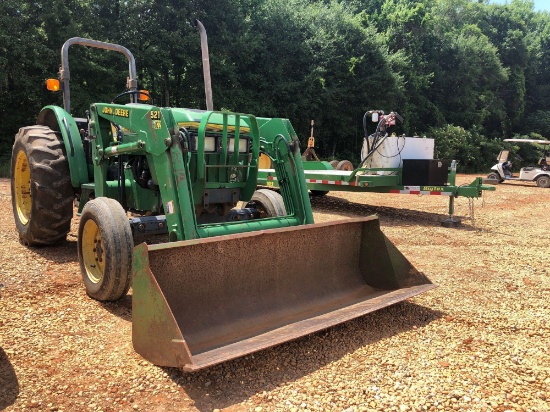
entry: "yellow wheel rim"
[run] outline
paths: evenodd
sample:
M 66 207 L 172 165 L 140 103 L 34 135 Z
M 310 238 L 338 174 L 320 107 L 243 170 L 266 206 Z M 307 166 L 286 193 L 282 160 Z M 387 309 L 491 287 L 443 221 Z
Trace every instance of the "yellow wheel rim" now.
M 24 151 L 20 150 L 17 155 L 14 171 L 14 177 L 15 207 L 19 219 L 22 224 L 25 225 L 30 221 L 32 207 L 31 186 L 31 180 L 30 169 L 28 159 Z
M 89 219 L 85 224 L 82 233 L 81 241 L 82 247 L 81 251 L 86 272 L 88 278 L 95 284 L 99 283 L 103 277 L 105 266 L 105 252 L 101 234 L 99 227 L 93 220 Z

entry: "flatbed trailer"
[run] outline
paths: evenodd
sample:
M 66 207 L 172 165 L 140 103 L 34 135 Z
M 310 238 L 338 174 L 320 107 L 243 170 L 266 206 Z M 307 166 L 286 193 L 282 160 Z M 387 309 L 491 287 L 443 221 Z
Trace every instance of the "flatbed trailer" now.
M 469 184 L 456 186 L 456 173 L 457 161 L 452 161 L 449 166 L 447 182 L 443 185 L 402 185 L 403 168 L 358 168 L 352 171 L 335 170 L 328 162 L 320 161 L 304 161 L 303 164 L 307 187 L 313 195 L 323 195 L 331 191 L 368 192 L 377 193 L 430 195 L 449 196 L 449 217 L 442 222 L 442 226 L 451 227 L 456 226 L 461 222 L 454 217 L 454 201 L 456 197 L 478 198 L 482 196 L 484 191 L 495 191 L 495 186 L 483 185 L 481 176 L 476 178 Z M 279 186 L 274 169 L 260 169 L 258 175 L 258 185 L 275 188 Z

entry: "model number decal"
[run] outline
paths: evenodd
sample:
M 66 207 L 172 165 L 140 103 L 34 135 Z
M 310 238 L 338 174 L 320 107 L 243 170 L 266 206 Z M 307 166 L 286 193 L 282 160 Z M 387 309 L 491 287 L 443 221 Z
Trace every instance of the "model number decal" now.
M 160 120 L 161 118 L 161 112 L 158 110 L 154 110 L 150 112 L 150 116 L 152 120 Z

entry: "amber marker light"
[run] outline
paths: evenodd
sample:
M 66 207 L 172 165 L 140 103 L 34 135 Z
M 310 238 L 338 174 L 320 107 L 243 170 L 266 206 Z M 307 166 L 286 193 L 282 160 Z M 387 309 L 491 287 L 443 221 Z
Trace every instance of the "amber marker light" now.
M 48 79 L 47 78 L 46 83 L 47 90 L 52 91 L 59 91 L 60 89 L 60 84 L 59 80 L 55 79 Z
M 140 93 L 138 99 L 141 101 L 148 101 L 149 99 L 149 97 L 148 90 L 140 90 Z

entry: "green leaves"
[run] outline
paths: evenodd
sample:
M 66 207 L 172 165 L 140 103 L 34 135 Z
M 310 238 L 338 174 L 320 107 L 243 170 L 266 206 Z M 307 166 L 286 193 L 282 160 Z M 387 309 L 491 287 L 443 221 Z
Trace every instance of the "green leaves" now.
M 199 36 L 193 22 L 198 17 L 208 31 L 214 106 L 267 117 L 289 117 L 305 145 L 312 117 L 316 122 L 317 153 L 326 158 L 358 155 L 362 139 L 362 114 L 369 109 L 397 110 L 406 120 L 400 132 L 418 136 L 434 130 L 448 137 L 454 133 L 467 145 L 479 144 L 482 149 L 460 151 L 462 166 L 481 167 L 485 162 L 473 157 L 493 157 L 491 143 L 518 133 L 536 132 L 550 138 L 550 129 L 546 126 L 550 105 L 550 14 L 534 12 L 532 1 L 517 0 L 505 5 L 466 0 L 163 0 L 126 2 L 118 0 L 5 0 L 0 3 L 0 111 L 4 125 L 0 134 L 0 153 L 9 151 L 17 128 L 33 123 L 40 108 L 49 103 L 61 104 L 60 95 L 44 91 L 44 78 L 57 76 L 61 46 L 69 37 L 78 36 L 121 44 L 131 50 L 137 61 L 139 87 L 149 89 L 157 104 L 175 107 L 205 108 L 205 102 Z M 126 86 L 127 62 L 122 55 L 75 46 L 70 50 L 72 103 L 74 115 L 82 116 L 91 103 L 113 99 Z M 443 146 L 460 150 L 450 137 Z

